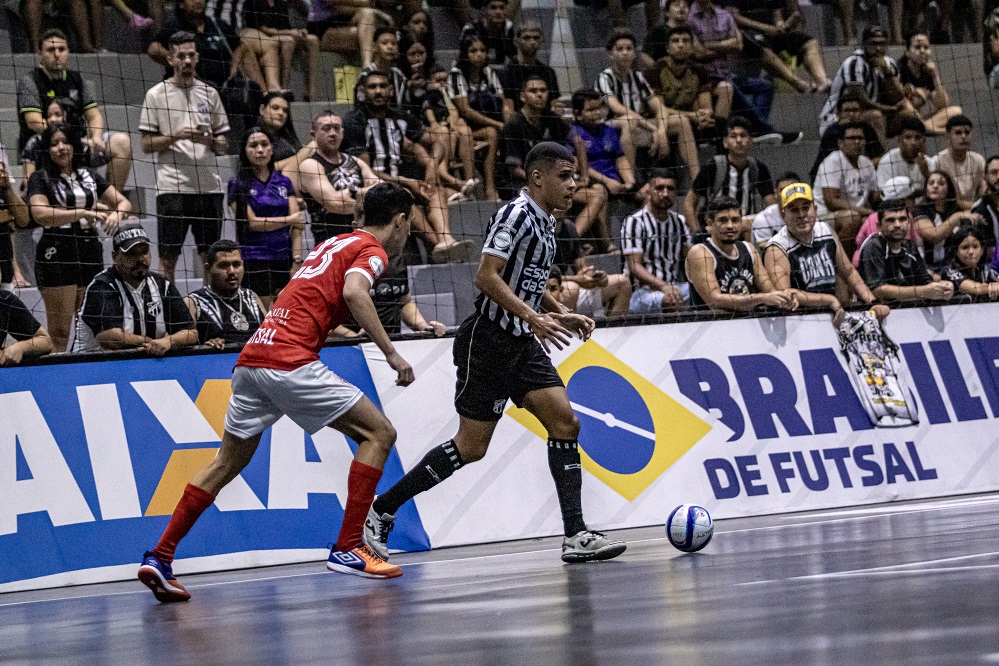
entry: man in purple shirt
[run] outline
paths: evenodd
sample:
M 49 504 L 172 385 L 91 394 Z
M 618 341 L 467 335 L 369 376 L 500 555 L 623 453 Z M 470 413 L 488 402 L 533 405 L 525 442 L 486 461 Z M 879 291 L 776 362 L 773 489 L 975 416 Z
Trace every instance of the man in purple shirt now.
M 750 121 L 755 142 L 759 144 L 795 144 L 803 137 L 801 132 L 778 132 L 750 101 L 735 82 L 733 72 L 729 62 L 729 55 L 739 56 L 743 48 L 742 35 L 731 12 L 713 4 L 713 0 L 697 0 L 691 7 L 687 21 L 698 42 L 695 48 L 695 57 L 702 63 L 713 88 L 721 81 L 729 82 L 732 86 L 731 104 L 725 109 L 723 103 L 716 104 L 715 115 L 719 118 L 726 118 L 732 113 L 744 116 Z
M 713 83 L 724 80 L 731 81 L 733 76 L 728 60 L 729 55 L 738 55 L 742 50 L 742 36 L 731 13 L 724 9 L 713 4 L 712 0 L 698 0 L 691 6 L 687 21 L 701 45 L 696 52 L 696 57 L 702 64 Z

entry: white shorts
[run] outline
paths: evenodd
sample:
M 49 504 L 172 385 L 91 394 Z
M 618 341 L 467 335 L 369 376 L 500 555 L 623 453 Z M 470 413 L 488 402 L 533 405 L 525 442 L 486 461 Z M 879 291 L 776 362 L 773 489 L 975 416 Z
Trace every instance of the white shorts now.
M 232 380 L 232 394 L 225 420 L 225 430 L 245 439 L 261 433 L 285 415 L 310 434 L 314 434 L 341 416 L 357 403 L 363 395 L 359 389 L 338 376 L 320 361 L 315 361 L 292 371 L 242 366 L 235 367 Z
M 664 295 L 661 291 L 652 289 L 645 284 L 633 292 L 629 304 L 629 309 L 631 313 L 637 313 L 648 314 L 662 312 L 662 302 Z M 690 283 L 678 283 L 673 285 L 680 291 L 685 303 L 690 303 Z

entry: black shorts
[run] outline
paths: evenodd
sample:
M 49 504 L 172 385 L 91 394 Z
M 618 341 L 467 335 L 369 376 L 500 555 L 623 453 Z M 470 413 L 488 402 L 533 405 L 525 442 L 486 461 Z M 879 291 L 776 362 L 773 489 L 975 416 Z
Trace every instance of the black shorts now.
M 85 287 L 104 269 L 102 248 L 96 231 L 91 230 L 78 231 L 66 229 L 55 229 L 44 232 L 36 249 L 35 272 L 37 286 L 43 288 L 69 286 Z
M 786 53 L 799 59 L 804 57 L 805 45 L 813 38 L 804 32 L 794 31 L 771 36 L 749 31 L 743 31 L 743 57 L 749 60 L 758 60 L 762 59 L 764 47 L 769 48 L 776 54 Z
M 179 194 L 172 193 L 158 195 L 156 201 L 158 221 L 158 247 L 160 257 L 175 258 L 179 257 L 188 228 L 191 229 L 199 254 L 206 254 L 210 246 L 220 239 L 222 230 L 224 195 L 220 193 L 214 194 Z
M 307 22 L 306 27 L 308 33 L 316 36 L 321 40 L 327 31 L 331 28 L 346 27 L 350 25 L 351 21 L 351 17 L 336 17 L 332 19 L 321 21 L 311 21 Z
M 265 297 L 276 296 L 290 281 L 291 260 L 259 260 L 245 259 L 244 264 L 245 272 L 243 286 L 255 292 L 258 296 Z
M 512 399 L 517 406 L 521 406 L 525 395 L 531 391 L 565 385 L 539 342 L 532 336 L 516 336 L 509 334 L 483 315 L 476 313 L 464 321 L 458 329 L 453 346 L 453 356 L 457 371 L 455 405 L 457 413 L 461 416 L 481 421 L 498 421 L 502 416 L 507 399 Z
M 13 248 L 11 234 L 7 229 L 0 228 L 0 284 L 6 284 L 12 282 L 13 278 Z

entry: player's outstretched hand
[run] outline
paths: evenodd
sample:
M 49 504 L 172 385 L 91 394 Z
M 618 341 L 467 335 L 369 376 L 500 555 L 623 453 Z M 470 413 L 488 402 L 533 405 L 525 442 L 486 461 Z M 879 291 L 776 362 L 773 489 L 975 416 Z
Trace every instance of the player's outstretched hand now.
M 565 328 L 577 333 L 581 340 L 587 340 L 590 336 L 595 328 L 595 323 L 591 318 L 578 314 L 569 313 L 565 314 L 552 314 Z
M 411 366 L 397 351 L 385 357 L 390 367 L 397 372 L 397 376 L 396 385 L 405 387 L 413 383 L 415 379 L 414 371 Z
M 550 352 L 549 343 L 560 350 L 569 344 L 572 332 L 562 325 L 556 315 L 545 313 L 532 316 L 528 322 L 532 332 L 537 338 L 546 352 Z

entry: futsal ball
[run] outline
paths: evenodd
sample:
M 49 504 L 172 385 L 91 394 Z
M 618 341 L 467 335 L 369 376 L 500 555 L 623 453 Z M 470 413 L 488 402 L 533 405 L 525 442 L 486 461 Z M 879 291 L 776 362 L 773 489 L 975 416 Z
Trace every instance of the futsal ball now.
M 697 505 L 684 504 L 677 507 L 670 513 L 665 527 L 668 540 L 676 548 L 685 552 L 695 552 L 705 547 L 710 541 L 713 535 L 713 522 L 707 510 Z

